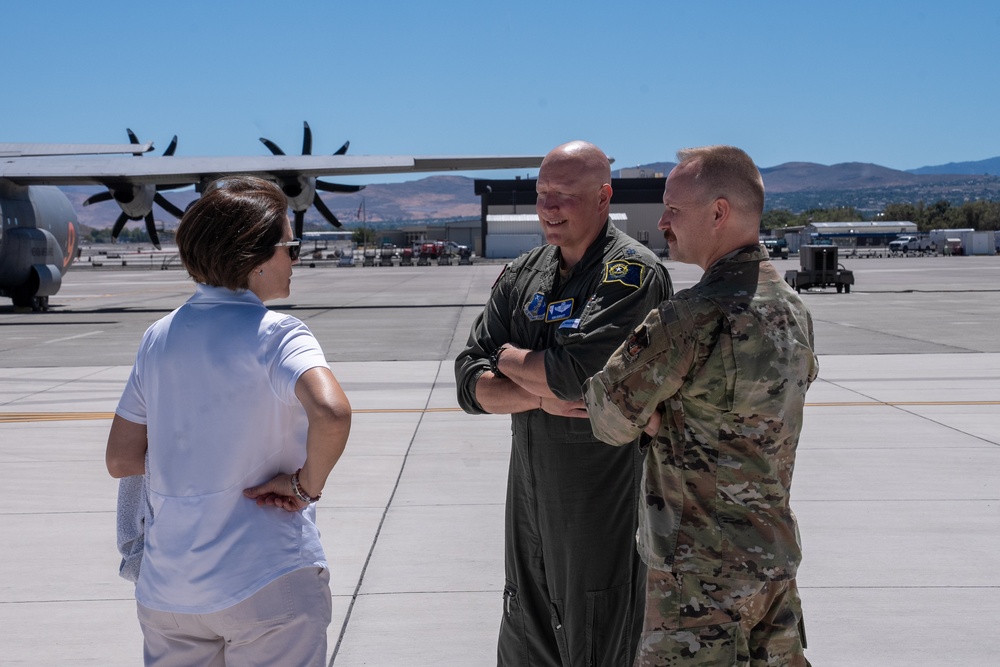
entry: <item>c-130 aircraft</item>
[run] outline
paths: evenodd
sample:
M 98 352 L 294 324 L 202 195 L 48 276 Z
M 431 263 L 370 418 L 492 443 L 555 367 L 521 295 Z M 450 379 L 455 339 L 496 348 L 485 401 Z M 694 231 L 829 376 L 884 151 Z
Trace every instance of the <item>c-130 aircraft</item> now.
M 0 143 L 0 297 L 11 297 L 15 307 L 48 310 L 48 298 L 59 291 L 63 277 L 78 254 L 77 216 L 69 200 L 56 185 L 103 185 L 108 191 L 89 198 L 85 204 L 114 199 L 122 211 L 112 231 L 115 238 L 128 220 L 145 220 L 152 242 L 159 247 L 152 211 L 154 202 L 178 217 L 182 213 L 157 191 L 194 185 L 199 193 L 212 180 L 231 174 L 252 174 L 278 183 L 290 200 L 296 237 L 301 237 L 305 211 L 312 205 L 335 227 L 341 225 L 315 191 L 352 192 L 364 186 L 345 186 L 316 180 L 323 176 L 538 168 L 543 156 L 346 156 L 347 142 L 333 156 L 311 155 L 311 130 L 305 122 L 302 156 L 287 156 L 272 141 L 261 139 L 273 155 L 254 157 L 175 157 L 176 137 L 162 156 L 145 156 L 152 148 L 152 142 L 141 144 L 130 130 L 130 144 L 44 144 Z

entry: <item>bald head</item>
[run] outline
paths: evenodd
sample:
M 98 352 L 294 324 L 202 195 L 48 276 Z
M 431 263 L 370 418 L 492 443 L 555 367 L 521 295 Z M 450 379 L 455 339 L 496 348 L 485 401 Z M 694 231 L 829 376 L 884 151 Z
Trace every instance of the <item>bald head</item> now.
M 540 175 L 548 167 L 571 165 L 572 169 L 576 170 L 588 180 L 597 182 L 597 186 L 611 183 L 611 170 L 610 161 L 604 152 L 594 144 L 584 141 L 577 140 L 562 144 L 549 152 L 544 159 L 540 168 Z
M 541 165 L 536 183 L 536 209 L 547 244 L 560 247 L 560 265 L 566 270 L 581 259 L 586 250 L 602 231 L 607 220 L 612 195 L 610 162 L 604 152 L 594 145 L 583 141 L 573 141 L 557 147 L 548 153 Z

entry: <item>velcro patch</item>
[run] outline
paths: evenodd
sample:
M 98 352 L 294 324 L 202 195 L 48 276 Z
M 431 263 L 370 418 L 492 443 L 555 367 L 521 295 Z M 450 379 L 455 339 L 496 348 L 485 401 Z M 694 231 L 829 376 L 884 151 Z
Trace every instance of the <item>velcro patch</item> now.
M 642 325 L 632 332 L 626 340 L 624 344 L 622 353 L 627 362 L 631 363 L 636 361 L 641 353 L 649 346 L 649 337 L 646 325 Z
M 530 321 L 536 321 L 541 320 L 545 317 L 546 305 L 546 299 L 544 294 L 540 292 L 535 294 L 529 303 L 525 306 L 524 310 L 525 314 Z
M 572 314 L 574 301 L 572 298 L 561 301 L 554 302 L 548 306 L 545 318 L 545 322 L 554 322 L 568 319 Z
M 616 282 L 636 288 L 640 287 L 646 267 L 642 264 L 623 260 L 611 261 L 605 265 L 605 269 L 603 283 L 612 283 Z

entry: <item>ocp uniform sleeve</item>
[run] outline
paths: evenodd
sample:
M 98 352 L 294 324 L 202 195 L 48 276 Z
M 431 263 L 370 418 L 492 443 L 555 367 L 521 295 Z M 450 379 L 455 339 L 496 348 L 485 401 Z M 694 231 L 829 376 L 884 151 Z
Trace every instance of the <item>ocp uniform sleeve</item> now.
M 623 445 L 635 440 L 643 430 L 653 412 L 680 389 L 694 363 L 698 345 L 692 319 L 684 302 L 669 301 L 650 313 L 644 322 L 637 327 L 611 356 L 604 368 L 585 382 L 585 397 L 589 416 L 595 437 L 609 444 Z
M 545 367 L 548 384 L 555 395 L 564 400 L 577 400 L 582 398 L 584 381 L 602 368 L 612 353 L 643 318 L 671 295 L 671 284 L 666 270 L 659 262 L 652 266 L 643 264 L 643 271 L 637 287 L 627 283 L 609 279 L 604 275 L 586 304 L 575 327 L 560 327 L 556 336 L 556 345 L 545 352 Z

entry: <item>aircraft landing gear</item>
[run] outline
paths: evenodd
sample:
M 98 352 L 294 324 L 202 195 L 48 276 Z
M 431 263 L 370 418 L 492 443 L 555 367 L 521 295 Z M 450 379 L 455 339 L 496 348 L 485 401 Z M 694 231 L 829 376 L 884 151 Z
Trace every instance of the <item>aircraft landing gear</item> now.
M 44 312 L 49 310 L 49 301 L 47 296 L 30 296 L 23 294 L 15 294 L 12 298 L 15 309 L 25 311 L 29 309 L 33 312 Z

